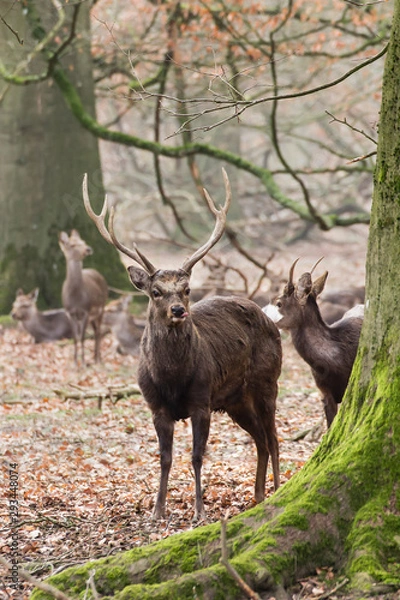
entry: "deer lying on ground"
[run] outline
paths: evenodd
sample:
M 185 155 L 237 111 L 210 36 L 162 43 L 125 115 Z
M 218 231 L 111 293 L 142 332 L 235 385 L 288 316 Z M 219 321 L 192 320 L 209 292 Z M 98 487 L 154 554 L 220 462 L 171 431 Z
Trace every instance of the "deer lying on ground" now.
M 136 356 L 139 354 L 140 343 L 143 332 L 144 326 L 136 322 L 133 316 L 129 311 L 129 304 L 131 300 L 130 296 L 126 295 L 116 300 L 111 301 L 106 305 L 103 316 L 103 326 L 110 329 L 118 344 L 117 348 L 117 352 L 123 355 L 130 354 Z
M 92 325 L 94 333 L 94 356 L 95 362 L 100 362 L 101 325 L 104 308 L 108 294 L 108 286 L 103 276 L 97 271 L 93 269 L 82 269 L 82 262 L 85 257 L 90 255 L 93 251 L 80 236 L 76 230 L 72 230 L 70 237 L 64 232 L 59 233 L 59 245 L 66 259 L 66 278 L 62 287 L 62 300 L 63 306 L 71 321 L 74 341 L 74 361 L 78 363 L 78 346 L 80 344 L 82 365 L 84 365 L 84 342 L 85 334 L 88 323 Z
M 363 312 L 360 307 L 354 307 L 337 322 L 329 326 L 323 320 L 316 300 L 323 290 L 328 275 L 327 271 L 313 282 L 311 277 L 314 269 L 301 275 L 296 285 L 293 282 L 293 274 L 298 258 L 291 267 L 288 280 L 282 294 L 276 301 L 275 306 L 271 308 L 266 307 L 265 312 L 272 317 L 279 328 L 290 331 L 293 343 L 300 356 L 310 365 L 316 385 L 323 394 L 322 400 L 328 427 L 330 426 L 337 412 L 338 405 L 342 400 L 350 375 L 357 351 L 360 333 L 363 320 Z
M 17 291 L 15 300 L 12 307 L 11 315 L 13 319 L 21 322 L 24 329 L 32 335 L 35 343 L 47 342 L 67 338 L 72 338 L 72 329 L 70 320 L 64 309 L 56 309 L 44 311 L 39 311 L 36 304 L 40 288 L 36 288 L 26 296 L 21 288 Z
M 217 242 L 223 235 L 231 194 L 228 178 L 224 171 L 226 198 L 224 205 L 219 211 L 205 191 L 208 204 L 216 219 L 215 227 L 208 241 L 201 247 L 176 270 L 158 270 L 136 246 L 131 251 L 116 239 L 113 228 L 114 211 L 111 207 L 108 231 L 105 222 L 107 203 L 106 198 L 100 215 L 96 215 L 91 208 L 87 190 L 86 176 L 83 185 L 83 194 L 86 210 L 105 239 L 142 267 L 129 266 L 128 271 L 132 284 L 149 296 L 148 318 L 142 339 L 138 373 L 138 383 L 151 410 L 160 448 L 161 477 L 154 512 L 155 519 L 164 516 L 169 474 L 172 462 L 174 422 L 181 419 L 191 418 L 193 437 L 192 462 L 195 478 L 195 519 L 204 515 L 201 481 L 201 469 L 209 432 L 211 411 L 226 411 L 232 419 L 251 435 L 257 447 L 257 463 L 255 487 L 255 500 L 260 503 L 264 498 L 268 459 L 271 454 L 275 490 L 279 485 L 279 452 L 275 421 L 275 409 L 278 379 L 281 367 L 281 345 L 279 332 L 274 324 L 254 302 L 236 297 L 211 297 L 190 306 L 190 278 L 193 267 Z

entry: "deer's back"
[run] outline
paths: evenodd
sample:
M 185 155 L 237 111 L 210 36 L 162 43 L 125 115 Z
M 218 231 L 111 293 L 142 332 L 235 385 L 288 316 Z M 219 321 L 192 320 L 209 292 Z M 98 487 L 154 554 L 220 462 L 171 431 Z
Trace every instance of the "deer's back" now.
M 63 309 L 54 309 L 37 313 L 36 319 L 29 321 L 23 322 L 24 326 L 34 338 L 36 343 L 57 340 L 72 337 L 72 329 L 70 320 Z

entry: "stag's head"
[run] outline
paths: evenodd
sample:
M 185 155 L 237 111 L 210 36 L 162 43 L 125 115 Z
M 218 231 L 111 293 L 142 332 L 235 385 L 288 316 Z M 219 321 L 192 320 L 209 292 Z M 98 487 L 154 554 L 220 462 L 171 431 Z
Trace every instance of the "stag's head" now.
M 289 277 L 282 294 L 277 299 L 275 305 L 278 310 L 277 316 L 274 320 L 280 329 L 293 329 L 299 327 L 303 321 L 307 318 L 307 307 L 310 305 L 316 305 L 316 298 L 320 295 L 324 288 L 328 273 L 326 272 L 312 282 L 312 273 L 322 259 L 319 260 L 310 271 L 302 274 L 298 280 L 297 285 L 293 281 L 294 270 L 298 259 L 292 265 L 289 272 Z
M 174 270 L 165 270 L 157 269 L 134 244 L 133 249 L 129 249 L 118 241 L 114 232 L 114 207 L 110 209 L 108 228 L 105 221 L 108 209 L 106 196 L 100 215 L 96 215 L 91 207 L 87 187 L 87 176 L 85 175 L 83 183 L 83 195 L 85 207 L 89 216 L 95 223 L 102 236 L 124 254 L 141 266 L 129 266 L 128 271 L 132 284 L 138 289 L 147 294 L 150 299 L 149 312 L 149 319 L 155 318 L 169 327 L 177 327 L 186 321 L 190 314 L 190 277 L 194 265 L 206 255 L 209 251 L 219 240 L 224 232 L 227 213 L 231 200 L 231 191 L 229 181 L 226 173 L 223 168 L 226 197 L 224 205 L 217 209 L 207 190 L 203 190 L 210 210 L 215 217 L 215 224 L 214 229 L 208 241 L 185 260 L 181 268 Z

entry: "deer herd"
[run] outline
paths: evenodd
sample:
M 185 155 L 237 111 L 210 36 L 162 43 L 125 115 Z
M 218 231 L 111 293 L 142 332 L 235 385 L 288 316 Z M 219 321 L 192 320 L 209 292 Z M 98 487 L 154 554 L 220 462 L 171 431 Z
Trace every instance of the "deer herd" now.
M 268 461 L 271 457 L 274 489 L 279 487 L 279 448 L 275 420 L 276 403 L 282 358 L 281 330 L 289 331 L 296 351 L 311 368 L 312 375 L 321 394 L 327 425 L 331 425 L 345 392 L 355 358 L 363 319 L 363 289 L 358 289 L 356 294 L 342 293 L 337 301 L 332 295 L 324 302 L 334 307 L 341 306 L 338 320 L 325 318 L 319 295 L 323 292 L 328 273 L 313 279 L 313 272 L 317 265 L 294 281 L 295 261 L 291 266 L 286 284 L 277 299 L 263 308 L 247 298 L 238 296 L 210 296 L 191 304 L 190 281 L 193 268 L 202 260 L 223 235 L 232 192 L 227 175 L 223 170 L 226 199 L 224 205 L 218 208 L 204 189 L 208 206 L 215 218 L 214 229 L 208 240 L 175 270 L 155 267 L 135 243 L 130 250 L 118 240 L 114 231 L 114 207 L 109 210 L 106 197 L 100 215 L 95 214 L 90 204 L 86 174 L 83 183 L 83 198 L 86 211 L 105 240 L 134 262 L 127 269 L 131 284 L 149 298 L 145 324 L 137 323 L 129 311 L 129 296 L 108 302 L 108 286 L 103 276 L 96 269 L 83 268 L 83 260 L 93 252 L 75 229 L 69 234 L 60 232 L 58 241 L 66 262 L 66 276 L 62 288 L 62 309 L 39 311 L 36 305 L 39 289 L 27 294 L 18 289 L 11 313 L 31 335 L 36 343 L 72 338 L 74 345 L 74 359 L 77 364 L 85 365 L 84 345 L 88 324 L 92 326 L 94 337 L 94 360 L 99 363 L 101 340 L 105 327 L 115 335 L 120 353 L 139 355 L 137 379 L 144 398 L 150 409 L 159 444 L 161 475 L 153 515 L 157 519 L 165 516 L 168 481 L 172 460 L 174 425 L 176 421 L 190 418 L 192 426 L 192 462 L 195 484 L 195 519 L 204 518 L 201 472 L 213 411 L 224 411 L 253 438 L 256 447 L 257 459 L 254 496 L 257 504 L 264 499 Z

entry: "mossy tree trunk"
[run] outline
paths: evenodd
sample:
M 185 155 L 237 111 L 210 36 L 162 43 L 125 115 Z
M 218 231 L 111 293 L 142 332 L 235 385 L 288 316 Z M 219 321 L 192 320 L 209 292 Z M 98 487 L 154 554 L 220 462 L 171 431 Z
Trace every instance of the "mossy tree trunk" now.
M 92 245 L 95 251 L 87 266 L 96 266 L 111 284 L 127 285 L 127 279 L 116 253 L 110 253 L 107 245 L 100 237 L 83 210 L 81 186 L 84 172 L 88 172 L 92 185 L 92 194 L 98 205 L 104 196 L 97 138 L 81 127 L 69 110 L 55 82 L 50 78 L 42 82 L 30 85 L 18 85 L 2 82 L 0 89 L 0 128 L 1 134 L 0 157 L 0 300 L 0 314 L 8 312 L 17 288 L 21 287 L 27 292 L 38 285 L 42 306 L 60 306 L 60 291 L 65 272 L 65 260 L 58 246 L 58 231 L 65 229 L 77 228 L 85 240 Z M 30 21 L 22 12 L 23 4 L 0 1 L 0 13 L 13 30 L 0 23 L 0 43 L 1 61 L 11 73 L 33 52 L 38 42 L 38 34 L 32 34 Z M 94 91 L 90 45 L 89 2 L 83 2 L 79 11 L 76 37 L 61 62 L 79 89 L 88 111 L 94 115 Z M 42 24 L 47 32 L 57 22 L 57 15 L 52 3 L 32 2 L 26 4 L 43 11 Z M 38 74 L 46 70 L 47 64 L 38 52 L 30 62 L 30 74 Z M 66 36 L 71 23 L 71 8 L 66 7 L 66 22 L 58 35 Z
M 400 0 L 396 0 L 391 40 L 385 68 L 374 196 L 368 258 L 367 299 L 366 321 L 351 381 L 339 414 L 314 455 L 304 468 L 265 503 L 230 520 L 227 527 L 227 546 L 231 563 L 251 588 L 262 594 L 267 590 L 273 593 L 288 587 L 297 579 L 314 573 L 317 567 L 332 566 L 338 576 L 347 576 L 350 588 L 368 595 L 400 588 L 400 318 L 396 302 L 400 281 L 399 243 L 400 239 L 400 51 Z M 213 524 L 154 544 L 68 570 L 47 580 L 75 598 L 84 591 L 91 570 L 95 569 L 95 585 L 101 597 L 115 600 L 188 598 L 227 599 L 243 598 L 244 594 L 221 564 L 220 524 Z M 31 599 L 38 600 L 47 597 L 41 592 L 35 592 Z

